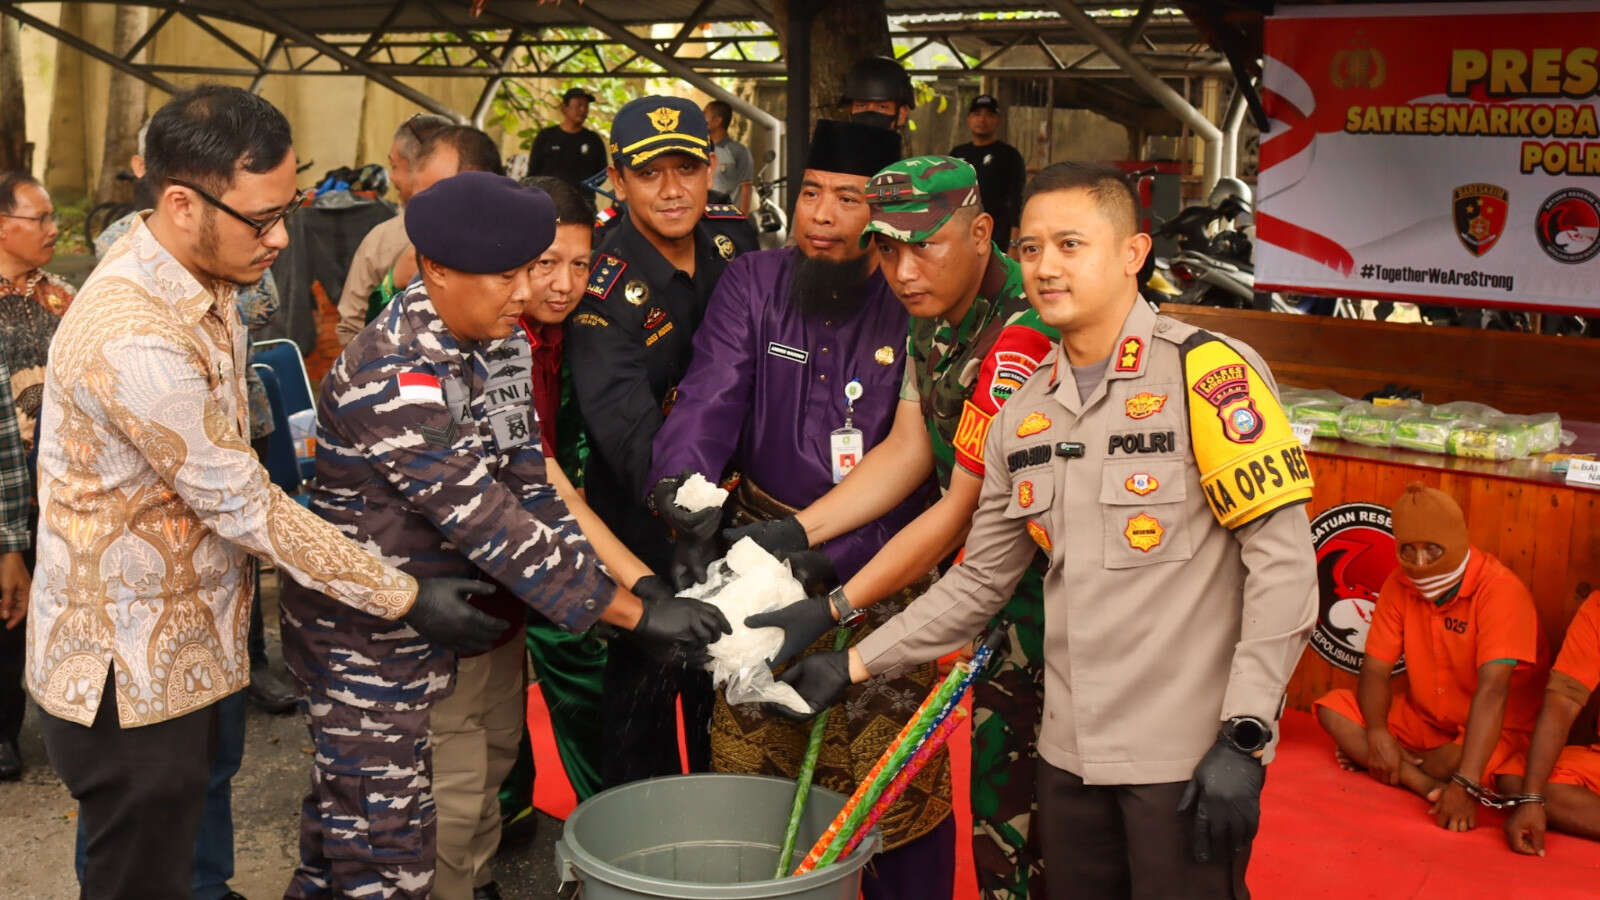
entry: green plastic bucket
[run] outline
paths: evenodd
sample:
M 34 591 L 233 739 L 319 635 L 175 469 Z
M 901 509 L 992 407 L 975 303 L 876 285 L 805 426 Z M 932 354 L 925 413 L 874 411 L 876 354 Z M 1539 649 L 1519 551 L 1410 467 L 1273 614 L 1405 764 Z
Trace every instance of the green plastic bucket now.
M 583 900 L 635 900 L 641 898 L 752 900 L 759 898 L 791 898 L 795 900 L 858 900 L 862 869 L 879 848 L 881 836 L 875 828 L 852 853 L 829 866 L 797 877 L 773 878 L 795 789 L 795 781 L 772 777 L 729 774 L 699 774 L 650 779 L 610 789 L 586 800 L 569 816 L 555 848 L 557 869 L 566 888 L 577 881 Z M 846 798 L 832 791 L 812 786 L 798 835 L 795 866 L 843 806 Z

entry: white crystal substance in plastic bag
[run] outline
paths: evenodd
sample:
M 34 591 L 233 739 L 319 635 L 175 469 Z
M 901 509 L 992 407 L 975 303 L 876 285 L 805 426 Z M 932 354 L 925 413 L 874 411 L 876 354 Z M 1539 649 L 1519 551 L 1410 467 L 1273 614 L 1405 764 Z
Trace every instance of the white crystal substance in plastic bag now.
M 748 536 L 735 544 L 725 558 L 710 565 L 706 582 L 684 591 L 683 595 L 705 600 L 721 609 L 734 630 L 707 647 L 714 684 L 724 689 L 729 703 L 775 702 L 801 713 L 810 709 L 790 685 L 774 681 L 766 661 L 777 653 L 783 643 L 783 630 L 775 627 L 751 628 L 744 626 L 744 618 L 805 599 L 805 589 L 794 579 L 787 564 L 776 559 Z
M 699 472 L 693 474 L 681 484 L 674 496 L 674 504 L 690 512 L 698 512 L 704 509 L 722 507 L 728 496 L 728 491 L 713 484 Z

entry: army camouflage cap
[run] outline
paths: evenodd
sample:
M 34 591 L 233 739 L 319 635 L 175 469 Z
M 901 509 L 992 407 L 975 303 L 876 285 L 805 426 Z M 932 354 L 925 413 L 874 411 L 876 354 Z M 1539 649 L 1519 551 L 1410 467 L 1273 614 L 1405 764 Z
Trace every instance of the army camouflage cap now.
M 979 191 L 976 171 L 969 163 L 951 157 L 928 155 L 901 160 L 882 169 L 866 183 L 866 198 L 871 210 L 871 219 L 858 242 L 863 249 L 869 245 L 871 233 L 880 233 L 892 239 L 909 242 L 925 240 L 937 232 L 958 209 L 979 204 Z

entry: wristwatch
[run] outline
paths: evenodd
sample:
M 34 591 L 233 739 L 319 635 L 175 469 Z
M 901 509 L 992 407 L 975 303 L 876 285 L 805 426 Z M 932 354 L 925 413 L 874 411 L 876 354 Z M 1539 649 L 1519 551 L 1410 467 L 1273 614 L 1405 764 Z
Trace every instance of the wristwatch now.
M 854 609 L 849 603 L 846 597 L 842 585 L 830 591 L 827 597 L 836 614 L 838 625 L 851 628 L 865 616 L 865 609 Z
M 1273 736 L 1270 726 L 1262 720 L 1253 716 L 1237 716 L 1224 721 L 1221 726 L 1220 735 L 1228 740 L 1234 748 L 1247 755 L 1256 753 L 1267 747 Z

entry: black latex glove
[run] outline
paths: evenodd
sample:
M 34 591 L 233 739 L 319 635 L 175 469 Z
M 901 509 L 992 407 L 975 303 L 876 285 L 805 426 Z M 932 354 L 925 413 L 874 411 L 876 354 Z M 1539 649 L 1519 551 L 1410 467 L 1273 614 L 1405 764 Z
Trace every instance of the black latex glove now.
M 783 518 L 752 523 L 748 525 L 724 529 L 722 533 L 723 538 L 730 546 L 744 537 L 750 537 L 770 553 L 776 556 L 781 553 L 805 551 L 810 547 L 804 528 L 793 515 Z
M 702 543 L 713 542 L 721 523 L 722 507 L 715 507 L 692 512 L 676 504 L 675 498 L 678 488 L 693 474 L 686 469 L 681 475 L 661 478 L 652 488 L 652 497 L 657 513 L 675 532 L 677 541 L 693 540 Z
M 768 711 L 797 721 L 811 718 L 836 703 L 851 684 L 849 670 L 848 651 L 840 650 L 813 654 L 799 659 L 776 679 L 793 686 L 810 708 L 810 713 L 802 714 L 779 704 L 767 703 L 762 705 Z
M 455 578 L 427 578 L 419 580 L 417 596 L 411 609 L 401 618 L 428 641 L 459 653 L 474 654 L 488 651 L 508 626 L 507 622 L 476 609 L 465 600 L 467 596 L 494 592 L 494 585 L 471 579 Z
M 659 576 L 653 574 L 640 577 L 630 590 L 643 601 L 659 602 L 673 600 L 674 592 L 671 586 Z
M 1248 846 L 1257 832 L 1260 814 L 1260 795 L 1264 781 L 1264 767 L 1259 759 L 1238 750 L 1224 737 L 1219 737 L 1197 766 L 1176 811 L 1181 815 L 1193 814 L 1191 849 L 1195 862 L 1206 863 L 1213 858 L 1226 859 Z
M 840 582 L 832 560 L 822 551 L 808 549 L 799 551 L 782 551 L 772 554 L 781 561 L 789 563 L 793 577 L 803 585 L 809 594 L 826 593 L 838 586 Z
M 769 665 L 776 667 L 793 658 L 836 625 L 830 601 L 824 596 L 809 596 L 781 608 L 749 616 L 744 623 L 749 628 L 776 627 L 784 628 L 784 640 L 776 655 L 768 660 Z
M 653 598 L 641 595 L 642 615 L 630 634 L 644 644 L 651 654 L 668 661 L 681 661 L 693 664 L 704 661 L 706 645 L 733 631 L 719 608 L 705 602 L 685 597 Z
M 706 580 L 709 565 L 724 555 L 715 538 L 707 541 L 702 541 L 682 535 L 673 547 L 673 556 L 670 568 L 672 583 L 680 590 L 685 590 Z

